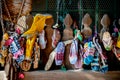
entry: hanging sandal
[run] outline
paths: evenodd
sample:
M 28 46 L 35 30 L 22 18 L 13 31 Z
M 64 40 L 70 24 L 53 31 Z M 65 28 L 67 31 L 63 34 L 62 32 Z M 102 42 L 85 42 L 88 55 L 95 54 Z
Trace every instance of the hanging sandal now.
M 47 41 L 45 37 L 45 31 L 43 29 L 42 31 L 39 35 L 39 41 L 40 47 L 41 49 L 45 49 L 46 47 Z
M 94 56 L 94 58 L 91 64 L 91 69 L 94 71 L 99 71 L 100 69 L 99 58 L 99 54 L 98 50 L 96 50 Z M 96 42 L 96 39 L 95 39 L 97 35 L 93 37 L 93 42 L 95 46 L 98 46 Z M 97 49 L 97 48 L 96 47 L 96 49 Z
M 103 36 L 102 41 L 104 46 L 107 51 L 110 51 L 112 48 L 112 44 L 113 42 L 109 32 L 108 33 L 107 31 L 103 33 Z
M 96 44 L 95 45 L 100 55 L 101 60 L 102 64 L 101 66 L 100 64 L 100 71 L 104 73 L 108 71 L 108 65 L 105 63 L 107 63 L 107 59 L 105 57 L 102 53 L 102 49 L 98 42 L 98 38 L 96 41 Z
M 106 64 L 107 62 L 107 60 L 102 58 L 101 56 L 102 64 L 104 64 L 100 66 L 100 71 L 104 73 L 106 73 L 108 70 L 108 65 Z
M 70 48 L 69 60 L 71 64 L 75 64 L 77 62 L 78 56 L 78 48 L 77 50 L 78 46 L 77 48 L 78 44 L 77 40 L 73 40 Z
M 62 65 L 64 58 L 64 56 L 65 46 L 63 42 L 59 42 L 57 46 L 55 52 L 56 50 L 55 61 L 56 65 Z
M 56 51 L 55 50 L 57 49 L 55 49 L 50 53 L 49 58 L 46 64 L 44 69 L 47 70 L 49 70 L 52 65 L 53 62 L 55 57 Z M 65 46 L 73 42 L 71 41 L 73 40 L 67 40 L 69 41 L 64 41 Z
M 75 69 L 81 69 L 83 64 L 83 48 L 81 44 L 80 45 L 80 49 L 79 50 L 77 62 L 74 64 Z

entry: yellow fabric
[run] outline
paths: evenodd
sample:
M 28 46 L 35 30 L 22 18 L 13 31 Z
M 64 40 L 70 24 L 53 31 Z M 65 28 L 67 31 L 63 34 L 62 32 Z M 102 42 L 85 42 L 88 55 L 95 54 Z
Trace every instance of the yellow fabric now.
M 37 14 L 34 18 L 31 28 L 22 35 L 23 36 L 31 36 L 32 35 L 33 36 L 37 33 L 42 31 L 44 28 L 45 23 L 46 19 L 52 18 L 52 16 L 51 15 L 47 15 Z
M 44 28 L 45 23 L 46 19 L 52 18 L 52 16 L 51 15 L 47 15 L 37 14 L 34 18 L 31 28 L 25 32 L 22 36 L 26 36 L 30 38 L 27 39 L 26 44 L 26 56 L 25 54 L 26 58 L 27 59 L 29 59 L 27 60 L 31 59 L 33 47 L 35 42 L 36 38 L 37 35 L 35 34 L 41 32 Z M 30 35 L 32 37 L 29 37 Z
M 4 41 L 5 40 L 8 40 L 9 36 L 8 33 L 5 33 L 3 36 Z
M 120 39 L 118 42 L 117 40 L 117 45 L 116 45 L 119 49 L 120 47 Z
M 27 39 L 26 44 L 26 56 L 25 54 L 26 59 L 30 60 L 31 58 L 34 45 L 36 38 L 36 36 L 34 36 L 32 37 Z
M 120 32 L 117 34 L 119 34 L 116 46 L 119 48 L 120 48 Z

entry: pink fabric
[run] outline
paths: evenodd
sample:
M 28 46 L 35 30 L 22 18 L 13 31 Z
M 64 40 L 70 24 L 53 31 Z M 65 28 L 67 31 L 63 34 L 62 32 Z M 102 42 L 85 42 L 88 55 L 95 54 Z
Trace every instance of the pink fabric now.
M 19 28 L 16 28 L 16 33 L 18 34 L 22 33 L 21 32 Z
M 81 61 L 80 57 L 74 65 L 74 67 L 78 69 L 82 68 L 82 59 Z
M 24 79 L 24 77 L 25 77 L 23 73 L 19 73 L 19 77 L 20 79 Z
M 93 48 L 87 48 L 87 50 L 84 54 L 83 57 L 85 58 L 89 55 L 95 56 L 94 55 L 95 49 Z
M 16 59 L 18 59 L 19 56 L 24 54 L 24 48 L 21 48 L 21 49 L 17 51 L 17 52 L 13 54 L 13 58 Z
M 5 42 L 5 46 L 9 46 L 13 41 L 12 37 L 11 39 L 9 39 Z
M 118 28 L 116 26 L 114 29 L 114 32 L 119 32 Z

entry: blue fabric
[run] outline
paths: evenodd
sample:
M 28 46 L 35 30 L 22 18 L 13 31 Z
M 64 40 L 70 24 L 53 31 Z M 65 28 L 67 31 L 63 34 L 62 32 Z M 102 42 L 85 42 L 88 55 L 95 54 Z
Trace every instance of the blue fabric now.
M 13 41 L 10 46 L 10 51 L 13 55 L 15 53 L 21 48 L 19 43 L 17 37 L 13 37 Z
M 15 60 L 18 62 L 18 64 L 22 62 L 24 59 L 24 55 L 21 55 L 18 57 L 19 58 Z
M 84 43 L 92 41 L 93 37 L 94 36 L 91 36 L 87 39 L 86 39 L 83 41 Z
M 89 49 L 94 48 L 93 42 L 91 41 L 89 42 L 88 43 L 88 47 L 86 52 L 85 53 L 85 54 L 89 54 L 84 58 L 84 64 L 88 65 L 93 61 L 94 55 L 93 57 L 94 53 L 92 55 L 90 54 L 91 50 L 90 52 Z
M 108 70 L 108 65 L 103 65 L 100 69 L 100 70 L 102 73 L 106 73 Z
M 91 69 L 94 71 L 99 71 L 100 69 L 99 59 L 99 55 L 98 51 L 96 51 L 94 57 L 94 58 L 91 64 Z
M 93 56 L 92 55 L 88 55 L 85 59 L 84 57 L 84 64 L 89 65 L 93 60 Z
M 106 59 L 102 60 L 104 61 L 105 65 L 103 64 L 100 69 L 100 70 L 102 73 L 106 73 L 108 70 L 107 60 Z

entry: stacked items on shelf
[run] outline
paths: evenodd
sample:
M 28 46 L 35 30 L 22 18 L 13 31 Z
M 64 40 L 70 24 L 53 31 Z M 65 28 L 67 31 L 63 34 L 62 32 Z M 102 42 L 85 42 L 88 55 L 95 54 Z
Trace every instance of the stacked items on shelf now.
M 103 27 L 101 30 L 100 35 L 97 33 L 96 26 L 94 31 L 93 33 L 90 27 L 92 20 L 89 14 L 88 13 L 84 16 L 82 20 L 82 25 L 85 27 L 80 31 L 77 26 L 76 28 L 75 26 L 74 31 L 72 25 L 74 21 L 72 19 L 70 15 L 71 14 L 67 14 L 64 20 L 65 29 L 63 29 L 63 32 L 60 31 L 58 25 L 57 25 L 52 28 L 53 23 L 53 19 L 52 15 L 46 14 L 36 14 L 34 17 L 30 15 L 24 15 L 26 16 L 19 15 L 15 18 L 15 22 L 13 19 L 13 15 L 17 15 L 15 13 L 20 14 L 24 14 L 20 12 L 20 13 L 16 12 L 11 16 L 10 15 L 9 11 L 7 12 L 7 16 L 9 16 L 10 20 L 11 21 L 6 21 L 6 23 L 10 22 L 11 24 L 6 27 L 3 27 L 3 39 L 1 42 L 0 62 L 5 68 L 6 75 L 10 77 L 12 79 L 13 74 L 18 72 L 25 71 L 29 71 L 33 64 L 33 68 L 36 69 L 39 67 L 39 61 L 42 60 L 44 66 L 45 64 L 45 70 L 49 70 L 51 67 L 55 59 L 56 66 L 61 66 L 61 69 L 66 69 L 64 68 L 71 69 L 79 69 L 83 68 L 83 65 L 90 65 L 92 70 L 96 71 L 107 72 L 109 67 L 107 63 L 107 59 L 106 52 L 110 51 L 114 51 L 113 52 L 118 59 L 119 61 L 120 59 L 120 33 L 118 28 L 117 28 L 114 23 L 114 36 L 110 34 L 109 29 L 110 21 L 109 16 L 105 14 L 101 20 L 101 23 Z M 25 76 L 21 73 L 19 73 L 19 78 L 23 78 Z M 4 0 L 4 4 L 7 10 L 9 10 L 9 9 L 6 4 L 5 0 Z M 25 7 L 23 5 L 20 10 Z M 5 17 L 5 21 L 9 19 Z M 24 0 L 21 4 L 25 3 Z M 29 8 L 28 10 L 27 14 L 29 12 Z M 111 37 L 115 37 L 114 39 Z

